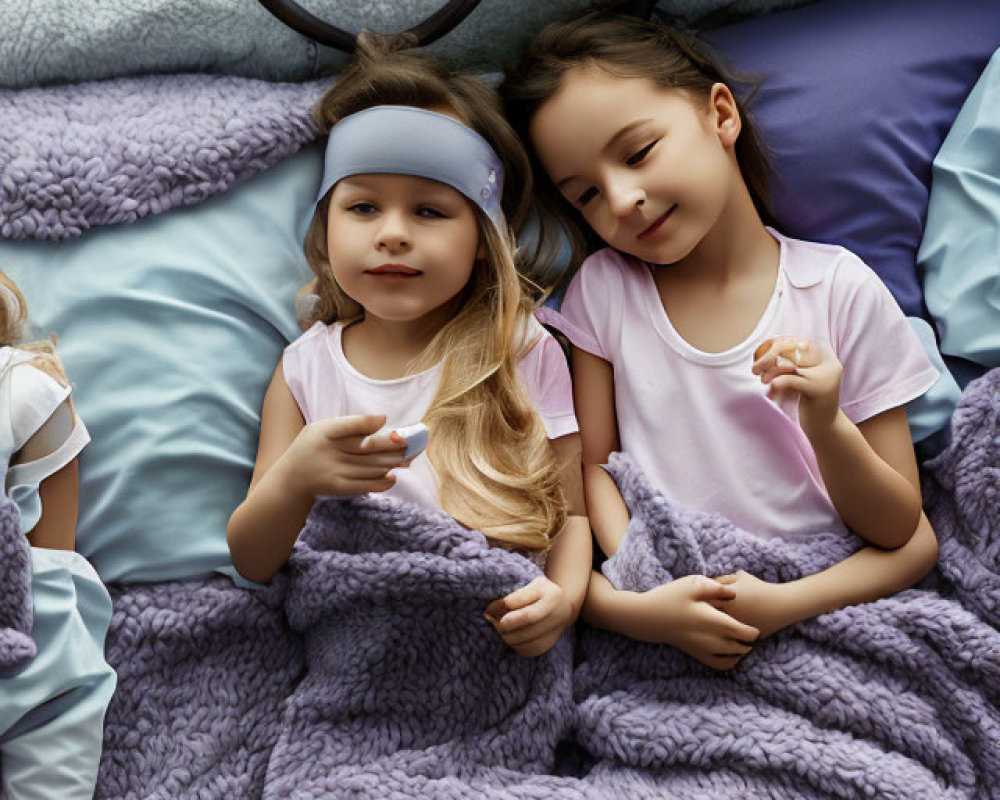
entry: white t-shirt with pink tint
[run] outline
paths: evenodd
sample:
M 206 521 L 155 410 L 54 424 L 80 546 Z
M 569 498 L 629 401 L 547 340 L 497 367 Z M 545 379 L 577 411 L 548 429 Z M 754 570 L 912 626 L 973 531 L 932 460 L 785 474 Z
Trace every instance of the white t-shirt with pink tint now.
M 441 364 L 416 374 L 393 380 L 378 380 L 366 376 L 354 368 L 345 357 L 342 345 L 343 323 L 326 324 L 318 322 L 285 349 L 282 362 L 285 379 L 307 424 L 325 418 L 359 414 L 386 414 L 386 428 L 392 429 L 419 422 L 428 410 L 440 380 Z M 548 437 L 554 439 L 576 432 L 578 428 L 573 406 L 571 381 L 565 357 L 556 340 L 533 319 L 531 334 L 538 341 L 519 362 L 517 370 L 527 392 L 539 413 Z M 440 510 L 438 480 L 425 450 L 407 468 L 396 470 L 397 482 L 384 494 Z
M 841 408 L 855 424 L 918 397 L 932 386 L 938 375 L 887 288 L 859 258 L 844 248 L 792 239 L 771 231 L 780 244 L 780 264 L 774 292 L 755 330 L 743 342 L 722 353 L 709 353 L 695 349 L 674 330 L 657 293 L 650 265 L 606 248 L 587 259 L 569 286 L 559 312 L 544 307 L 537 317 L 563 331 L 574 345 L 612 363 L 620 445 L 661 491 L 686 507 L 722 514 L 739 526 L 762 537 L 799 536 L 825 531 L 846 531 L 822 481 L 814 452 L 797 421 L 797 401 L 774 402 L 751 368 L 755 347 L 769 337 L 792 334 L 827 343 L 842 362 Z

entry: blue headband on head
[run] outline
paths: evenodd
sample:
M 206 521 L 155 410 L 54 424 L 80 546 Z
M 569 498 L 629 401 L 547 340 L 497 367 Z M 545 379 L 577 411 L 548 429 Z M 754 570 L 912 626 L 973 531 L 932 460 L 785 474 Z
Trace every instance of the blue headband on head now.
M 481 208 L 499 230 L 503 230 L 503 216 L 500 203 L 503 181 L 503 169 L 499 158 L 488 142 L 469 127 L 446 115 L 416 107 L 384 105 L 370 108 L 345 117 L 333 126 L 327 144 L 323 179 L 317 198 L 317 203 L 343 178 L 360 174 L 401 174 L 432 179 L 452 187 Z

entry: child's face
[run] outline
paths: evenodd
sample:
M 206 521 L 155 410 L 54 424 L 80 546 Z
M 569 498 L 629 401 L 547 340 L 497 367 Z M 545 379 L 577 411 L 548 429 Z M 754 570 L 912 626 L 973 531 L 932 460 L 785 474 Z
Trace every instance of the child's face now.
M 328 220 L 328 249 L 332 273 L 339 286 L 371 315 L 390 321 L 414 321 L 441 307 L 458 295 L 469 279 L 477 253 L 478 233 L 474 211 L 468 201 L 456 190 L 435 180 L 403 175 L 369 174 L 348 177 L 337 183 L 331 195 Z
M 612 247 L 656 264 L 676 263 L 690 253 L 718 221 L 742 181 L 732 148 L 739 133 L 739 117 L 730 92 L 720 83 L 713 88 L 711 101 L 700 101 L 677 89 L 664 89 L 646 78 L 622 78 L 590 66 L 568 71 L 560 90 L 539 109 L 530 123 L 530 135 L 541 164 L 564 197 L 577 208 L 594 231 Z

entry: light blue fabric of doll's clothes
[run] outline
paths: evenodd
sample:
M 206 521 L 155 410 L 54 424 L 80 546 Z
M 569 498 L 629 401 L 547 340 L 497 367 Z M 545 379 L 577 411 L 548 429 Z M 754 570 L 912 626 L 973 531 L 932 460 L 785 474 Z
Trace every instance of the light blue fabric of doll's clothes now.
M 994 55 L 966 101 L 933 162 L 933 175 L 925 231 L 918 255 L 918 265 L 923 273 L 926 303 L 935 320 L 941 336 L 941 351 L 948 355 L 958 356 L 986 367 L 1000 367 L 1000 49 Z
M 102 744 L 104 715 L 115 688 L 116 676 L 103 657 L 104 642 L 111 616 L 111 598 L 91 565 L 78 553 L 32 547 L 32 590 L 34 606 L 33 634 L 38 652 L 33 660 L 6 675 L 0 675 L 0 773 L 6 800 L 88 800 L 93 797 Z
M 7 800 L 85 800 L 93 797 L 102 747 L 104 715 L 116 683 L 116 675 L 103 658 L 104 642 L 110 621 L 111 603 L 107 590 L 90 563 L 76 552 L 30 547 L 31 634 L 37 653 L 0 671 L 0 795 Z M 69 391 L 30 366 L 10 366 L 30 359 L 25 352 L 2 347 L 0 359 L 0 477 L 20 510 L 17 536 L 32 531 L 42 512 L 37 485 L 73 459 L 87 441 L 85 427 L 77 420 L 69 420 L 64 430 L 59 427 L 59 408 Z M 57 423 L 46 428 L 54 450 L 38 459 L 8 467 L 12 454 L 48 422 Z M 0 586 L 0 591 L 12 591 L 12 586 Z

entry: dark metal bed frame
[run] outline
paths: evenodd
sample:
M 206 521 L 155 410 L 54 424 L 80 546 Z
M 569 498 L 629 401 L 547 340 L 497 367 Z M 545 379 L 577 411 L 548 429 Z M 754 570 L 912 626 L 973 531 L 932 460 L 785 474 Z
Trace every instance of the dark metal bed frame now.
M 357 36 L 319 18 L 302 8 L 293 0 L 260 0 L 261 4 L 272 14 L 291 28 L 321 44 L 351 54 L 355 48 Z M 480 0 L 447 0 L 442 8 L 423 21 L 404 32 L 417 35 L 417 45 L 422 46 L 432 43 L 452 30 L 466 18 L 479 4 Z M 650 18 L 656 0 L 633 0 L 620 4 L 622 12 Z

